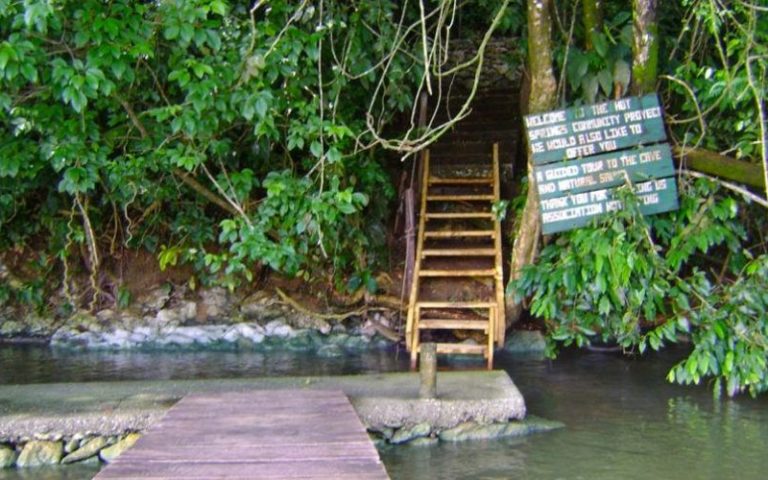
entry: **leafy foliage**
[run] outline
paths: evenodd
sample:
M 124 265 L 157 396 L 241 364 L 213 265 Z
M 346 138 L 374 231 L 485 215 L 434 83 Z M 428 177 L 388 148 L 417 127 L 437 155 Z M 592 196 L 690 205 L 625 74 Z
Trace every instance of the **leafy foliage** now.
M 386 38 L 396 29 L 396 2 L 324 2 L 324 9 L 310 2 L 272 1 L 268 7 L 220 0 L 145 2 L 57 1 L 0 1 L 0 119 L 5 127 L 0 132 L 0 250 L 46 237 L 49 254 L 72 263 L 78 243 L 89 250 L 88 235 L 94 235 L 96 246 L 120 241 L 125 247 L 159 251 L 163 267 L 182 260 L 192 262 L 231 286 L 248 277 L 254 264 L 263 264 L 287 274 L 366 271 L 374 267 L 384 236 L 365 235 L 383 221 L 392 190 L 376 152 L 359 152 L 357 146 L 366 129 L 364 113 L 370 99 L 368 91 L 379 79 L 373 67 L 390 48 Z M 406 49 L 394 55 L 383 85 L 387 93 L 374 111 L 382 123 L 407 106 L 417 75 Z
M 619 190 L 626 209 L 601 218 L 593 227 L 575 230 L 559 236 L 556 242 L 544 248 L 537 264 L 526 268 L 520 280 L 510 287 L 520 296 L 532 295 L 531 314 L 544 319 L 550 340 L 550 354 L 555 355 L 556 344 L 584 346 L 597 339 L 616 342 L 627 350 L 637 348 L 641 353 L 648 347 L 657 350 L 667 343 L 676 343 L 681 336 L 690 336 L 695 349 L 688 359 L 670 373 L 670 378 L 682 383 L 697 383 L 707 375 L 716 378 L 716 389 L 723 381 L 732 395 L 747 387 L 753 394 L 766 389 L 768 346 L 765 342 L 765 296 L 760 293 L 766 277 L 760 275 L 765 264 L 765 255 L 747 264 L 750 254 L 740 247 L 747 234 L 738 217 L 738 205 L 732 198 L 721 195 L 714 184 L 701 179 L 684 192 L 679 211 L 646 218 L 640 212 L 636 197 L 627 189 Z M 702 268 L 709 260 L 702 257 L 715 250 L 727 261 L 720 272 L 711 273 Z M 744 267 L 747 276 L 734 276 L 732 282 L 723 277 L 728 273 L 737 274 Z

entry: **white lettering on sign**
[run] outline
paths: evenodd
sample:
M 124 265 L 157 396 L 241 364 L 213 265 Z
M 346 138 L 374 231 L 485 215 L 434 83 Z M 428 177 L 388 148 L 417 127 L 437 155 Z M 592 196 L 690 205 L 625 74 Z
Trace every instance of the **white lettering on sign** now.
M 535 115 L 531 115 L 526 117 L 525 121 L 528 128 L 541 126 L 551 124 L 562 122 L 566 122 L 566 112 L 563 110 L 559 111 L 551 112 Z
M 596 149 L 594 144 L 589 144 L 580 146 L 568 148 L 566 150 L 566 158 L 570 158 L 568 159 L 579 157 L 588 156 L 592 155 L 596 153 Z
M 569 133 L 568 129 L 566 125 L 557 125 L 555 126 L 551 126 L 529 130 L 528 134 L 531 141 L 537 140 L 540 138 L 546 138 L 555 137 L 568 134 Z
M 621 119 L 620 115 L 607 115 L 607 116 L 578 121 L 573 122 L 571 127 L 574 132 L 578 132 L 616 126 L 621 123 Z
M 639 154 L 639 163 L 641 164 L 659 161 L 662 159 L 662 154 L 661 150 L 652 150 L 650 151 L 643 152 Z
M 569 137 L 565 137 L 552 139 L 546 142 L 546 149 L 551 150 L 564 149 L 576 145 L 576 139 L 573 135 Z
M 586 174 L 602 171 L 604 168 L 604 162 L 601 160 L 592 162 L 582 164 L 582 169 Z
M 591 205 L 579 206 L 551 212 L 546 212 L 542 214 L 542 220 L 544 223 L 548 223 L 596 215 L 603 213 L 603 204 L 593 204 Z
M 538 190 L 540 194 L 543 194 L 556 192 L 557 188 L 556 184 L 553 182 L 549 183 L 540 183 L 538 186 Z
M 545 172 L 545 180 L 553 180 L 562 178 L 570 176 L 575 176 L 579 174 L 579 170 L 577 166 L 566 166 L 564 167 L 556 168 L 549 170 Z
M 545 199 L 540 201 L 542 210 L 551 210 L 565 208 L 569 206 L 568 197 L 558 197 L 560 198 Z

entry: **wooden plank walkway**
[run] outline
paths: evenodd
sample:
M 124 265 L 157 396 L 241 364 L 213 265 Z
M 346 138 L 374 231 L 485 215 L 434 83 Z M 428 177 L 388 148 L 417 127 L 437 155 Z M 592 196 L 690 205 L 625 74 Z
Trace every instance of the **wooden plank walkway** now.
M 346 396 L 341 391 L 276 390 L 189 395 L 180 401 L 129 450 L 103 469 L 95 478 L 100 480 L 113 479 L 355 479 L 377 480 L 389 478 L 375 448 Z

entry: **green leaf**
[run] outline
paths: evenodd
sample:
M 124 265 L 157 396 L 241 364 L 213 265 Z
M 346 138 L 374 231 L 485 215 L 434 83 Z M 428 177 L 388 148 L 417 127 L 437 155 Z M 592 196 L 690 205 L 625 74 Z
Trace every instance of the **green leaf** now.
M 601 88 L 606 96 L 610 96 L 613 89 L 613 77 L 611 73 L 608 69 L 602 69 L 598 74 L 598 79 Z
M 225 16 L 227 13 L 229 8 L 226 2 L 222 0 L 213 0 L 210 4 L 210 11 L 221 16 Z
M 180 29 L 177 24 L 173 24 L 175 25 L 170 25 L 166 27 L 163 33 L 166 40 L 173 40 L 179 37 Z
M 323 148 L 322 144 L 318 141 L 316 140 L 311 143 L 310 148 L 311 153 L 317 158 L 323 157 L 322 156 L 323 152 Z

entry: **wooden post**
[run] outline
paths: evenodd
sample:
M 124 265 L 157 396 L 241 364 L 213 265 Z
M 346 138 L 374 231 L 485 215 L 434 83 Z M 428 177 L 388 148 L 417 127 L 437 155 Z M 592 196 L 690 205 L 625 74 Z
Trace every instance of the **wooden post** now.
M 431 342 L 421 344 L 420 351 L 420 386 L 419 397 L 423 399 L 433 399 L 437 397 L 436 387 L 437 357 L 436 344 Z

